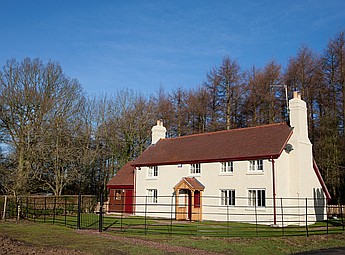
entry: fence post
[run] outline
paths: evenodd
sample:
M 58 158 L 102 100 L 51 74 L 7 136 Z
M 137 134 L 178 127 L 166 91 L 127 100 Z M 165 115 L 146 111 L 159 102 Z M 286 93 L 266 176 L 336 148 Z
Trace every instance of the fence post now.
M 145 223 L 145 236 L 147 233 L 147 200 L 148 198 L 146 194 L 145 201 L 145 215 L 144 213 L 145 217 L 144 216 Z
M 306 225 L 306 233 L 307 237 L 309 237 L 308 226 L 308 201 L 306 197 L 305 200 L 306 207 L 305 208 L 306 222 L 305 221 Z
M 171 206 L 170 211 L 171 209 L 170 222 L 170 233 L 168 234 L 172 235 L 173 219 L 173 212 L 174 198 L 174 194 L 172 194 L 171 199 Z
M 328 235 L 329 231 L 329 225 L 328 212 L 328 210 L 327 212 L 328 208 L 327 199 L 326 201 L 326 232 Z
M 103 226 L 103 195 L 101 192 L 100 197 L 100 203 L 99 218 L 99 232 L 102 232 Z
M 282 228 L 282 236 L 285 236 L 284 229 L 284 219 L 283 204 L 283 198 L 280 198 L 281 202 L 281 214 Z
M 29 219 L 29 200 L 27 195 L 26 200 L 26 219 Z
M 121 208 L 120 223 L 120 231 L 123 232 L 123 219 L 124 207 L 124 203 L 125 197 L 123 197 L 124 193 L 123 192 L 123 196 L 121 192 Z
M 343 212 L 343 205 L 340 205 L 340 213 L 342 224 L 342 229 L 344 232 L 344 220 L 343 217 L 344 219 L 343 215 L 344 217 Z
M 258 218 L 257 220 L 258 217 L 257 212 L 257 208 L 256 201 L 257 203 L 256 197 L 254 202 L 255 208 L 255 219 L 256 233 L 256 237 L 258 237 Z
M 55 220 L 56 208 L 56 204 L 57 202 L 56 197 L 55 195 L 54 200 L 53 215 L 53 226 L 55 224 Z
M 36 222 L 36 197 L 34 197 L 34 213 L 33 218 L 34 216 L 34 222 Z
M 227 201 L 227 231 L 228 239 L 229 241 L 230 233 L 230 222 L 229 207 L 229 202 L 227 199 L 226 203 Z
M 67 224 L 67 198 L 65 195 L 64 199 L 65 197 L 64 202 L 64 223 L 66 227 Z
M 46 215 L 47 211 L 46 202 L 46 196 L 44 196 L 44 223 L 46 223 Z
M 77 217 L 77 229 L 79 230 L 81 227 L 81 195 L 79 192 L 78 198 L 78 202 Z
M 17 211 L 17 221 L 21 220 L 20 219 L 21 211 L 21 197 L 17 197 L 16 205 Z
M 5 194 L 4 202 L 4 206 L 2 218 L 4 220 L 6 217 L 6 213 L 7 201 L 7 197 Z

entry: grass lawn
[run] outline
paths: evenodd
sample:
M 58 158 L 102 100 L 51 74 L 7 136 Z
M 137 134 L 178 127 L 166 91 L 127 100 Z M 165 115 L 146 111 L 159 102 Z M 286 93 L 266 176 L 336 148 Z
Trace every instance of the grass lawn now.
M 233 255 L 249 254 L 289 254 L 303 251 L 336 247 L 345 247 L 345 233 L 328 235 L 313 235 L 309 237 L 304 236 L 266 237 L 258 237 L 244 238 L 232 237 L 228 238 L 220 237 L 207 237 L 163 234 L 159 235 L 151 235 L 135 234 L 131 232 L 108 231 L 101 233 L 90 234 L 82 230 L 78 231 L 74 229 L 61 226 L 23 221 L 18 222 L 12 221 L 0 221 L 0 234 L 37 246 L 46 246 L 62 248 L 74 249 L 93 254 L 169 254 L 169 246 L 176 247 L 185 247 L 214 252 Z M 160 250 L 160 244 L 168 245 L 168 250 Z M 178 254 L 191 254 L 185 251 Z M 145 244 L 146 240 L 151 246 Z M 134 242 L 138 240 L 143 242 Z
M 169 235 L 205 237 L 222 237 L 226 238 L 235 237 L 245 237 L 249 238 L 258 237 L 271 237 L 294 236 L 305 236 L 325 234 L 340 234 L 344 232 L 343 219 L 332 219 L 306 226 L 296 226 L 292 225 L 284 228 L 278 227 L 271 227 L 266 225 L 232 222 L 204 221 L 199 222 L 177 221 L 168 219 L 133 216 L 122 217 L 118 215 L 107 215 L 103 217 L 103 229 L 115 231 L 128 234 L 159 235 Z M 30 220 L 38 223 L 47 223 L 77 228 L 77 215 L 69 216 L 59 215 L 55 216 L 47 215 L 42 215 Z M 81 229 L 98 229 L 99 219 L 99 215 L 95 214 L 81 214 L 80 225 Z

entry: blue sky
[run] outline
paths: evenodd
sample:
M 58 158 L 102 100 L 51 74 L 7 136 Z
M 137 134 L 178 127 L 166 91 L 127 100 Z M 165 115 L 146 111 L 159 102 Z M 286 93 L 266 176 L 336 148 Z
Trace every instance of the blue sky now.
M 330 39 L 345 28 L 345 0 L 294 0 L 276 1 L 240 0 L 236 1 L 228 0 L 148 0 L 144 1 L 88 0 L 0 0 L 0 66 L 4 66 L 8 59 L 15 58 L 19 61 L 26 57 L 39 58 L 46 63 L 50 60 L 59 62 L 68 76 L 78 79 L 86 93 L 97 95 L 103 93 L 112 94 L 119 90 L 127 88 L 147 94 L 158 92 L 160 85 L 169 91 L 178 87 L 195 88 L 204 81 L 207 73 L 213 66 L 219 66 L 223 57 L 227 56 L 238 61 L 244 71 L 252 66 L 262 67 L 273 58 L 285 67 L 290 57 L 296 56 L 299 48 L 304 44 L 321 54 Z

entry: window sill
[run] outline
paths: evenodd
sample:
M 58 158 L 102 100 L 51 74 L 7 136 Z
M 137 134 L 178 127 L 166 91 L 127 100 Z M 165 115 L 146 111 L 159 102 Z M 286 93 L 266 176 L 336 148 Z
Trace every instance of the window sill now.
M 264 175 L 264 171 L 252 171 L 250 172 L 245 173 L 248 175 Z
M 146 180 L 157 180 L 159 178 L 155 177 L 147 177 Z
M 233 172 L 222 172 L 217 175 L 221 176 L 233 176 Z
M 194 174 L 190 173 L 190 176 L 195 177 L 200 177 L 202 175 L 200 173 Z
M 237 209 L 236 208 L 236 205 L 219 205 L 221 209 L 228 209 L 226 208 L 233 210 Z
M 249 211 L 256 211 L 254 210 L 259 211 L 266 211 L 266 207 L 256 207 L 256 210 L 255 207 L 249 207 L 244 210 Z

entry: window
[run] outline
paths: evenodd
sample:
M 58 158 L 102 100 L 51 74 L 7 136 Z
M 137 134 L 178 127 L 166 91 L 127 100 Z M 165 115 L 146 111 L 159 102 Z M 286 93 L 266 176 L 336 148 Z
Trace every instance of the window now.
M 248 205 L 251 206 L 264 207 L 266 206 L 265 197 L 265 190 L 263 189 L 251 189 L 249 190 L 248 191 Z
M 250 163 L 249 170 L 250 172 L 259 171 L 263 171 L 263 160 L 251 160 Z
M 115 190 L 115 200 L 121 200 L 122 192 L 122 190 Z
M 148 170 L 148 178 L 153 178 L 158 176 L 158 166 L 152 166 L 154 167 L 149 167 Z
M 200 208 L 200 191 L 195 191 L 194 194 L 194 208 Z
M 227 162 L 222 162 L 221 169 L 221 173 L 233 173 L 233 162 L 231 161 Z
M 201 167 L 200 163 L 196 163 L 198 164 L 191 164 L 190 173 L 196 175 L 201 173 Z
M 157 189 L 148 189 L 147 192 L 147 202 L 150 203 L 157 203 L 158 201 L 158 194 Z
M 185 207 L 187 203 L 187 194 L 188 194 L 186 190 L 179 190 L 178 195 L 178 206 L 181 207 Z
M 221 190 L 221 205 L 226 205 L 235 206 L 235 190 Z

